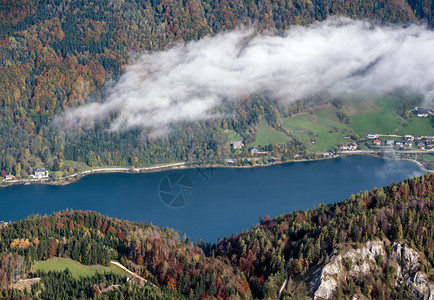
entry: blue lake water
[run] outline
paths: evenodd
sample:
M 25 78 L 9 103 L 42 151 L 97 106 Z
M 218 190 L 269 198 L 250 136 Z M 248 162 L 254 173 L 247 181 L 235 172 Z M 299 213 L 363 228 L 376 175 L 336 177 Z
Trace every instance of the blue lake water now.
M 260 216 L 275 216 L 296 210 L 311 208 L 321 203 L 331 203 L 345 200 L 353 193 L 386 185 L 411 177 L 424 174 L 415 163 L 404 161 L 393 161 L 361 156 L 347 156 L 347 157 L 321 161 L 290 163 L 258 168 L 240 169 L 232 168 L 176 170 L 142 174 L 98 174 L 87 176 L 75 183 L 64 186 L 34 185 L 24 186 L 16 186 L 0 189 L 0 220 L 6 221 L 23 219 L 32 214 L 48 214 L 68 208 L 98 211 L 108 216 L 135 221 L 151 222 L 155 225 L 174 228 L 180 231 L 181 235 L 185 233 L 194 241 L 200 238 L 210 242 L 216 242 L 218 238 L 237 233 L 257 223 Z M 179 208 L 171 208 L 180 202 L 185 200 L 188 204 Z M 183 185 L 172 182 L 175 177 L 183 180 Z M 172 204 L 167 205 L 171 200 L 171 195 L 179 195 Z M 171 177 L 169 181 L 163 179 L 170 174 L 179 174 Z M 161 201 L 160 194 L 166 202 Z

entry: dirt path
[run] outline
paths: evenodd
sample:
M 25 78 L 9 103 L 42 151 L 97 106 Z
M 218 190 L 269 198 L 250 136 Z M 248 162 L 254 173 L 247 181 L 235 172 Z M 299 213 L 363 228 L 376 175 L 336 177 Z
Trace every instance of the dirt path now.
M 154 287 L 158 287 L 156 285 L 148 281 L 142 277 L 131 271 L 124 266 L 120 263 L 115 261 L 111 261 L 110 263 L 119 267 L 128 273 L 134 277 L 132 278 L 139 278 L 137 279 L 144 281 L 142 282 L 148 283 L 154 286 Z

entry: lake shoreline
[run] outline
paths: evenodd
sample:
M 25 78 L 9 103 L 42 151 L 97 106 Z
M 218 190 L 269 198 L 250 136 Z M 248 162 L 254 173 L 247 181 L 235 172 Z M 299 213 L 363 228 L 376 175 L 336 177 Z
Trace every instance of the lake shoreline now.
M 343 153 L 328 157 L 313 159 L 305 159 L 286 161 L 278 161 L 265 165 L 261 164 L 240 166 L 219 164 L 195 165 L 190 165 L 186 162 L 176 163 L 159 166 L 136 168 L 118 167 L 91 169 L 75 174 L 62 177 L 60 181 L 51 181 L 48 179 L 36 181 L 31 181 L 32 184 L 59 186 L 69 185 L 78 181 L 86 176 L 93 174 L 111 174 L 115 173 L 138 174 L 154 173 L 172 170 L 190 169 L 201 168 L 199 169 L 212 168 L 234 168 L 243 169 L 267 167 L 283 164 L 306 162 L 311 162 L 341 158 L 347 156 L 368 156 L 390 160 L 410 161 L 418 165 L 421 170 L 426 173 L 434 173 L 434 170 L 429 170 L 425 168 L 422 163 L 413 159 L 401 158 L 403 159 L 395 159 L 387 157 L 380 157 L 372 153 Z M 4 188 L 17 185 L 26 185 L 24 184 L 30 180 L 24 179 L 18 182 L 14 181 L 0 183 L 0 188 Z
M 386 186 L 393 182 L 397 182 L 425 174 L 418 165 L 408 161 L 398 161 L 379 159 L 369 155 L 350 155 L 337 159 L 326 159 L 316 162 L 301 160 L 296 163 L 272 165 L 268 168 L 234 167 L 227 166 L 223 168 L 209 169 L 218 165 L 202 165 L 200 170 L 194 165 L 177 166 L 177 170 L 158 172 L 121 174 L 115 172 L 97 176 L 90 176 L 78 181 L 74 184 L 65 186 L 45 185 L 14 186 L 8 189 L 0 189 L 0 198 L 3 199 L 0 220 L 21 220 L 32 214 L 48 214 L 67 209 L 96 211 L 105 215 L 137 222 L 146 222 L 179 230 L 181 237 L 184 233 L 192 240 L 202 239 L 206 241 L 212 241 L 235 232 L 239 232 L 258 222 L 258 216 L 268 215 L 274 217 L 297 210 L 309 209 L 322 203 L 327 204 L 346 199 L 353 193 L 371 189 L 376 186 Z M 173 206 L 167 204 L 166 191 L 162 185 L 168 175 L 170 180 L 188 179 L 182 182 L 188 190 L 184 190 L 176 183 L 172 183 L 174 195 L 184 195 L 179 199 L 184 201 Z M 178 175 L 170 177 L 172 172 Z

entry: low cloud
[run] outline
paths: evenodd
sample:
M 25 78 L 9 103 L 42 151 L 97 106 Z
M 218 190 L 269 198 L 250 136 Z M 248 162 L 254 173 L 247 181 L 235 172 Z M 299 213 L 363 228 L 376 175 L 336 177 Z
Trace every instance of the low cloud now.
M 172 124 L 181 122 L 203 120 L 216 117 L 215 108 L 230 101 L 236 101 L 253 93 L 265 93 L 270 97 L 281 101 L 290 102 L 323 91 L 336 95 L 348 94 L 367 95 L 382 95 L 399 90 L 423 95 L 427 103 L 434 103 L 434 32 L 424 27 L 413 25 L 405 28 L 396 26 L 379 27 L 366 22 L 343 19 L 333 19 L 306 27 L 296 26 L 281 36 L 255 34 L 253 30 L 236 30 L 176 46 L 164 52 L 144 53 L 130 65 L 112 89 L 103 103 L 91 103 L 69 111 L 60 117 L 62 121 L 71 125 L 85 125 L 111 117 L 110 130 L 126 130 L 134 128 L 145 128 L 154 133 L 164 131 Z

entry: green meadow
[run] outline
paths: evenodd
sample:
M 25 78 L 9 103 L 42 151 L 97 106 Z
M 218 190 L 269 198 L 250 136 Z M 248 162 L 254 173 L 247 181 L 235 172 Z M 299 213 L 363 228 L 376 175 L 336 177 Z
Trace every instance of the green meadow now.
M 291 140 L 290 139 L 287 135 L 282 132 L 276 130 L 268 124 L 264 117 L 263 116 L 260 120 L 256 134 L 256 138 L 254 142 L 249 144 L 249 146 L 259 146 L 259 145 L 263 146 L 271 144 L 275 145 L 280 144 L 284 144 Z
M 361 136 L 369 132 L 374 132 L 383 134 L 412 135 L 434 135 L 433 120 L 432 116 L 427 118 L 418 118 L 413 111 L 410 115 L 409 119 L 405 119 L 397 113 L 398 106 L 402 103 L 402 100 L 392 97 L 374 101 L 370 101 L 366 103 L 368 105 L 374 110 L 367 113 L 357 113 L 357 110 L 351 117 L 351 126 L 355 133 L 359 134 Z M 348 106 L 352 104 L 347 104 Z
M 100 273 L 109 272 L 117 274 L 124 276 L 128 276 L 128 273 L 127 273 L 119 267 L 114 265 L 107 267 L 99 265 L 87 266 L 80 263 L 69 258 L 54 258 L 44 261 L 36 261 L 31 269 L 34 271 L 39 270 L 43 272 L 54 271 L 64 271 L 68 268 L 74 278 L 94 276 L 98 271 Z
M 293 117 L 285 118 L 281 120 L 283 127 L 288 130 L 291 135 L 304 143 L 307 148 L 312 152 L 321 152 L 331 150 L 334 146 L 346 143 L 350 143 L 350 139 L 345 139 L 344 136 L 352 134 L 348 125 L 340 122 L 336 114 L 338 110 L 331 105 L 327 105 L 313 110 L 312 113 L 303 113 Z
M 372 100 L 356 100 L 344 102 L 340 109 L 330 104 L 320 106 L 312 109 L 308 112 L 303 113 L 290 117 L 280 119 L 282 127 L 285 128 L 290 135 L 304 143 L 308 150 L 312 152 L 320 152 L 329 151 L 340 145 L 350 143 L 352 139 L 345 139 L 344 136 L 358 135 L 363 139 L 367 133 L 371 132 L 380 134 L 413 135 L 434 135 L 434 118 L 431 116 L 427 118 L 419 118 L 412 111 L 409 118 L 405 119 L 399 115 L 398 108 L 402 104 L 402 100 L 393 96 Z M 256 140 L 248 146 L 252 146 L 274 144 L 283 144 L 290 139 L 283 133 L 272 128 L 263 117 L 260 121 L 256 135 Z M 345 111 L 349 119 L 349 124 L 341 122 L 336 115 L 340 110 Z

